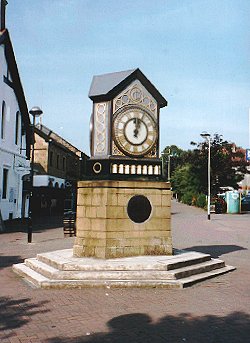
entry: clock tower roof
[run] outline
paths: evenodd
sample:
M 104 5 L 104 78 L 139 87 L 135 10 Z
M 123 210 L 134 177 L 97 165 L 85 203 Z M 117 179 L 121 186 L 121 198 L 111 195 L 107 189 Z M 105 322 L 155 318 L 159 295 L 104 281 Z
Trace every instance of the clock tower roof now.
M 105 101 L 110 100 L 118 94 L 127 86 L 133 81 L 137 79 L 142 83 L 145 88 L 149 91 L 158 103 L 159 107 L 163 107 L 167 106 L 167 101 L 159 92 L 155 87 L 138 68 L 136 69 L 132 69 L 130 70 L 94 76 L 91 85 L 89 93 L 89 98 L 94 101 Z

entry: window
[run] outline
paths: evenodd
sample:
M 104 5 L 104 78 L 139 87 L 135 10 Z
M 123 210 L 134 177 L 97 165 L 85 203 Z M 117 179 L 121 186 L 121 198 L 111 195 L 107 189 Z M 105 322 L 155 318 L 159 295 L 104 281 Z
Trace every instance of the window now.
M 53 151 L 50 151 L 49 154 L 49 164 L 52 168 L 53 164 Z
M 4 100 L 2 103 L 2 111 L 1 126 L 1 138 L 4 139 L 5 137 L 5 133 L 6 117 L 6 105 Z
M 59 161 L 60 163 L 60 157 L 61 156 L 57 155 L 57 160 L 56 165 L 58 170 L 59 169 L 60 165 Z
M 63 163 L 62 168 L 64 172 L 65 170 L 66 163 L 66 159 L 64 156 L 62 162 Z
M 3 178 L 2 193 L 2 199 L 6 199 L 7 198 L 7 194 L 8 180 L 8 169 L 4 168 L 3 169 Z
M 21 122 L 20 124 L 21 120 L 20 113 L 19 111 L 17 112 L 16 113 L 16 123 L 15 138 L 15 144 L 18 145 L 20 140 L 20 132 L 21 124 L 20 126 Z

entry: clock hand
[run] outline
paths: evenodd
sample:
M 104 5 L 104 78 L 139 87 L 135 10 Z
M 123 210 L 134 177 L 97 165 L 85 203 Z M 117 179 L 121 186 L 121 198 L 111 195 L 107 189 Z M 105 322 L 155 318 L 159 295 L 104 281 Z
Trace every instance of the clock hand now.
M 135 138 L 139 138 L 138 137 L 139 130 L 141 123 L 139 118 L 135 118 L 134 121 L 135 126 L 134 135 Z
M 134 132 L 134 137 L 137 138 L 138 138 L 138 133 L 139 133 L 138 129 L 135 129 Z

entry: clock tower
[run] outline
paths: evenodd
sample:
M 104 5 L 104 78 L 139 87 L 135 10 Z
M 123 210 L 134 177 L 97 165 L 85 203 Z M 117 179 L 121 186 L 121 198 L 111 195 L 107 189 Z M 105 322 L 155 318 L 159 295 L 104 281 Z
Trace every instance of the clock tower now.
M 93 103 L 93 112 L 91 118 L 91 159 L 88 161 L 87 170 L 88 177 L 95 179 L 151 179 L 158 180 L 162 179 L 161 164 L 159 157 L 159 112 L 161 108 L 167 105 L 167 101 L 163 97 L 139 69 L 125 71 L 96 76 L 94 76 L 90 89 L 89 96 Z
M 167 105 L 167 101 L 139 69 L 94 76 L 93 78 L 88 97 L 93 101 L 93 111 L 91 116 L 90 135 L 90 143 L 91 157 L 86 164 L 87 174 L 86 179 L 78 183 L 76 237 L 73 251 L 75 257 L 93 257 L 105 259 L 145 255 L 172 255 L 172 243 L 170 223 L 170 204 L 171 198 L 170 183 L 164 181 L 159 154 L 159 113 L 161 108 Z

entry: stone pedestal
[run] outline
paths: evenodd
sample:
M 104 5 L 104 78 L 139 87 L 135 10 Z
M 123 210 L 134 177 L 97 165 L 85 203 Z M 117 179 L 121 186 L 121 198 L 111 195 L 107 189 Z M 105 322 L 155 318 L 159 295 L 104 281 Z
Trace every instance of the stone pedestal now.
M 165 182 L 131 181 L 79 181 L 78 186 L 77 215 L 76 228 L 76 237 L 73 249 L 73 253 L 75 257 L 93 257 L 105 259 L 145 255 L 172 255 L 172 243 L 170 221 L 170 203 L 171 199 L 170 184 Z M 134 215 L 136 221 L 141 220 L 141 216 L 148 215 L 143 212 L 149 210 L 148 206 L 138 210 L 138 205 L 144 206 L 145 202 L 140 203 L 141 199 L 146 201 L 151 208 L 149 218 L 143 222 L 134 222 Z M 137 211 L 141 213 L 137 219 Z M 128 214 L 128 203 L 130 208 Z

